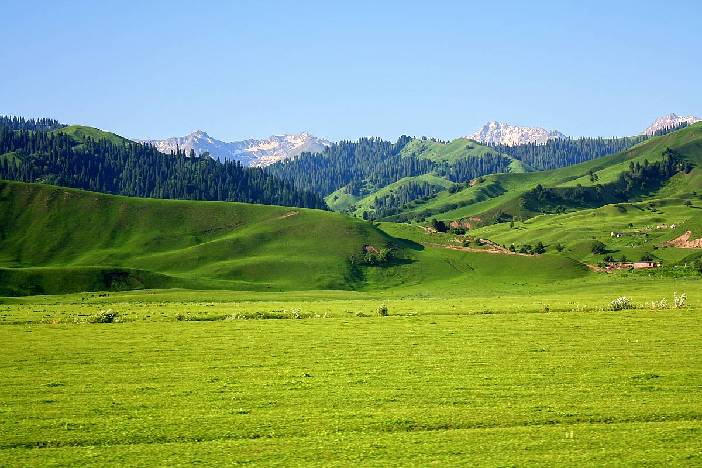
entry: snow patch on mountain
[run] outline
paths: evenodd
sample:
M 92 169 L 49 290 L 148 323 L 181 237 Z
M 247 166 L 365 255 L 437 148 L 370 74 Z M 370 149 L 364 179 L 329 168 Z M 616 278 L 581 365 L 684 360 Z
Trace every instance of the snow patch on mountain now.
M 261 167 L 266 166 L 282 160 L 292 158 L 304 152 L 320 152 L 330 145 L 329 141 L 314 136 L 306 132 L 294 134 L 275 135 L 265 139 L 249 139 L 241 141 L 225 142 L 212 137 L 202 130 L 198 130 L 188 135 L 164 139 L 138 140 L 143 143 L 153 144 L 160 152 L 167 154 L 180 150 L 189 155 L 192 148 L 197 156 L 207 152 L 215 159 L 219 158 L 223 160 L 239 160 L 244 166 Z
M 513 146 L 530 143 L 544 144 L 550 139 L 563 138 L 567 136 L 556 130 L 548 130 L 536 127 L 528 127 L 512 125 L 504 122 L 490 121 L 473 134 L 467 137 L 484 144 L 501 144 Z
M 648 127 L 641 133 L 650 136 L 663 129 L 675 127 L 683 123 L 692 124 L 702 120 L 698 117 L 692 115 L 684 116 L 679 116 L 675 113 L 672 113 L 659 117 Z

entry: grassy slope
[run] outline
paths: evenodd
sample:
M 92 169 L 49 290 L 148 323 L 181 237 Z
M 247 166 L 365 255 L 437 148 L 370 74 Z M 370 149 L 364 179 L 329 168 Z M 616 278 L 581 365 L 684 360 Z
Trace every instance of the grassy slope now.
M 541 284 L 558 279 L 575 279 L 588 274 L 577 262 L 557 257 L 529 258 L 468 254 L 420 244 L 400 233 L 396 239 L 366 222 L 330 212 L 234 203 L 174 201 L 119 197 L 37 184 L 0 182 L 0 276 L 3 295 L 53 293 L 88 290 L 181 287 L 203 289 L 299 290 L 304 289 L 361 289 L 369 291 L 401 287 L 408 291 L 426 288 L 454 289 L 477 286 L 478 278 L 487 275 L 494 290 L 505 290 L 537 264 L 541 273 L 530 277 L 531 284 Z M 354 267 L 348 260 L 367 244 L 381 246 L 388 243 L 399 246 L 399 260 L 386 267 Z
M 359 197 L 353 195 L 348 193 L 345 186 L 327 195 L 324 199 L 328 206 L 331 210 L 339 212 L 346 211 L 353 205 L 358 201 Z
M 496 174 L 485 177 L 485 182 L 453 194 L 446 192 L 440 194 L 429 202 L 409 212 L 419 212 L 426 209 L 432 210 L 437 217 L 443 219 L 455 219 L 479 215 L 484 212 L 503 206 L 507 208 L 516 202 L 522 193 L 535 187 L 540 184 L 546 187 L 568 186 L 580 183 L 585 186 L 614 181 L 620 172 L 627 170 L 630 162 L 642 162 L 647 159 L 651 162 L 660 160 L 666 147 L 670 147 L 680 152 L 683 156 L 697 165 L 690 174 L 684 177 L 680 176 L 673 182 L 675 189 L 667 188 L 666 196 L 685 195 L 696 189 L 701 189 L 699 184 L 702 179 L 702 124 L 699 123 L 676 132 L 660 137 L 653 138 L 624 152 L 556 170 L 523 174 Z M 596 182 L 590 182 L 589 171 L 596 173 L 600 179 Z M 451 204 L 466 205 L 456 208 L 450 208 Z
M 98 140 L 105 139 L 117 145 L 131 142 L 127 139 L 114 133 L 105 131 L 92 127 L 80 125 L 72 125 L 55 130 L 50 133 L 63 133 L 69 135 L 78 142 L 84 141 L 89 137 L 94 140 Z
M 463 159 L 473 157 L 480 157 L 489 154 L 496 154 L 496 152 L 490 148 L 467 138 L 459 138 L 447 143 L 442 143 L 429 140 L 415 139 L 406 145 L 401 151 L 401 155 L 406 156 L 412 156 L 421 159 L 427 159 L 438 162 L 446 162 L 451 163 Z
M 25 273 L 54 275 L 50 270 L 36 270 L 40 267 L 65 269 L 66 274 L 86 275 L 85 267 L 114 267 L 142 270 L 162 278 L 155 284 L 147 281 L 144 285 L 150 287 L 172 284 L 197 287 L 305 289 L 314 288 L 350 288 L 357 279 L 348 262 L 350 256 L 362 250 L 364 244 L 382 245 L 388 238 L 368 223 L 323 211 L 221 202 L 198 202 L 138 199 L 105 195 L 49 186 L 8 182 L 0 182 L 0 267 L 33 267 Z M 4 293 L 11 293 L 19 284 L 9 285 L 3 282 Z M 0 272 L 4 275 L 21 274 L 19 270 Z
M 356 208 L 353 213 L 356 216 L 362 216 L 363 211 L 372 212 L 374 203 L 376 199 L 393 193 L 400 188 L 411 183 L 420 183 L 424 182 L 429 184 L 438 190 L 444 190 L 454 185 L 454 183 L 444 178 L 431 174 L 425 174 L 420 176 L 406 177 L 386 186 L 375 192 L 363 198 L 356 200 L 354 204 Z

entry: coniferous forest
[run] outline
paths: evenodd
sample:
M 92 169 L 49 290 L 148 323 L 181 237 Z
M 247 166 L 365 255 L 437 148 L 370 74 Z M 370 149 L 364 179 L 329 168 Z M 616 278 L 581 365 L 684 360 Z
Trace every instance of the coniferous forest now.
M 57 122 L 45 119 L 37 120 L 10 119 L 10 126 L 0 124 L 0 178 L 29 182 L 40 182 L 107 193 L 144 197 L 175 199 L 233 201 L 325 209 L 325 202 L 317 194 L 296 189 L 290 182 L 282 181 L 258 168 L 243 167 L 238 161 L 221 163 L 208 157 L 187 157 L 183 152 L 168 155 L 161 153 L 151 146 L 125 140 L 122 144 L 105 139 L 86 138 L 80 142 L 59 130 L 50 132 L 42 130 L 60 128 Z

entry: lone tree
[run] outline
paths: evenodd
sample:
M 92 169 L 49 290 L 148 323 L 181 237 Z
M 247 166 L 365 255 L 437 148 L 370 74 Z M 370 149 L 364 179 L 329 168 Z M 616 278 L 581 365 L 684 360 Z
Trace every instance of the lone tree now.
M 600 241 L 593 241 L 591 248 L 591 252 L 594 254 L 602 254 L 606 253 L 607 250 L 605 244 Z

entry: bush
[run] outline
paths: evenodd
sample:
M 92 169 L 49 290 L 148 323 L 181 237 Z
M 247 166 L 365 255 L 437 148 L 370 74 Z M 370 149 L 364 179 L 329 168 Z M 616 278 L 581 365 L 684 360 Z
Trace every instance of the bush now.
M 292 309 L 289 313 L 290 318 L 295 319 L 301 319 L 302 317 L 300 309 Z
M 627 296 L 623 296 L 613 300 L 610 304 L 610 310 L 617 311 L 631 309 L 635 309 L 636 307 Z
M 389 314 L 387 305 L 383 304 L 382 304 L 377 308 L 376 312 L 378 316 L 388 316 Z
M 438 220 L 434 218 L 434 219 L 431 220 L 431 224 L 434 229 L 438 232 L 446 232 L 447 230 L 447 225 L 442 221 Z
M 108 310 L 103 310 L 97 313 L 90 316 L 88 321 L 91 323 L 114 323 L 119 322 L 119 314 L 111 309 L 106 309 Z

